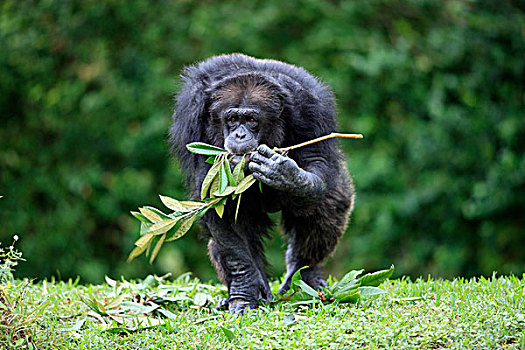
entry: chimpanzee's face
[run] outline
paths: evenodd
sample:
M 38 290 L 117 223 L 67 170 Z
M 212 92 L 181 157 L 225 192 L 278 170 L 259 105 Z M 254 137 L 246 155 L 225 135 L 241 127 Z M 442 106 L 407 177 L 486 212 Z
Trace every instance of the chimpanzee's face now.
M 254 151 L 260 144 L 264 143 L 270 146 L 277 146 L 269 143 L 275 143 L 276 136 L 282 135 L 282 121 L 278 120 L 282 109 L 282 99 L 267 86 L 248 81 L 237 82 L 222 87 L 214 93 L 214 99 L 211 110 L 216 126 L 221 128 L 224 141 L 224 148 L 232 153 L 242 154 Z
M 223 120 L 224 147 L 230 152 L 240 154 L 247 153 L 256 149 L 259 144 L 259 120 L 265 116 L 257 106 L 242 106 L 226 108 L 222 113 L 221 119 Z

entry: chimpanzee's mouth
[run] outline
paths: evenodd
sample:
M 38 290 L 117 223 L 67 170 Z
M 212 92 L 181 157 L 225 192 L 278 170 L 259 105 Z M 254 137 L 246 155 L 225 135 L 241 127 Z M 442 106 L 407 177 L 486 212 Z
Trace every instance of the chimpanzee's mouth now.
M 255 151 L 257 149 L 258 145 L 257 141 L 255 139 L 251 139 L 251 140 L 245 142 L 239 143 L 228 142 L 228 141 L 225 143 L 224 148 L 229 152 L 234 154 L 241 155 Z

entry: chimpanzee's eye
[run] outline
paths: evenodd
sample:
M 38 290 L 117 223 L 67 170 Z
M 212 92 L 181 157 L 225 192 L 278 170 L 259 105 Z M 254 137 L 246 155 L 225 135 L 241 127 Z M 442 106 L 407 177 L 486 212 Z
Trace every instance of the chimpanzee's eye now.
M 247 121 L 251 123 L 253 123 L 257 121 L 253 118 L 251 118 Z
M 238 118 L 234 116 L 232 117 L 230 117 L 229 120 L 232 124 L 233 123 L 237 122 Z

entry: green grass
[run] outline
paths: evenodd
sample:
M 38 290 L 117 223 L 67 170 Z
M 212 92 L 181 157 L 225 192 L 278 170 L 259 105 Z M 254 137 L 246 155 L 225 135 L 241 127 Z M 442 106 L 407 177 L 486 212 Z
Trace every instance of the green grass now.
M 381 286 L 388 294 L 364 299 L 358 304 L 323 304 L 301 305 L 286 303 L 266 305 L 240 316 L 214 310 L 211 305 L 224 295 L 224 286 L 205 284 L 184 276 L 172 282 L 149 278 L 145 281 L 132 283 L 110 281 L 103 285 L 79 285 L 74 282 L 39 282 L 16 281 L 0 286 L 0 349 L 32 348 L 45 349 L 199 349 L 230 348 L 263 349 L 420 348 L 496 349 L 525 348 L 525 277 L 500 277 L 447 280 L 420 279 L 412 282 L 405 279 L 385 281 Z M 130 305 L 159 305 L 155 311 L 142 310 L 142 323 L 138 324 L 139 318 L 128 318 L 125 323 L 119 315 L 133 312 L 132 308 L 124 309 L 118 304 L 122 299 Z M 167 316 L 160 317 L 159 309 Z M 133 296 L 136 303 L 128 303 Z M 117 295 L 127 296 L 116 300 Z M 148 329 L 148 322 L 154 326 Z

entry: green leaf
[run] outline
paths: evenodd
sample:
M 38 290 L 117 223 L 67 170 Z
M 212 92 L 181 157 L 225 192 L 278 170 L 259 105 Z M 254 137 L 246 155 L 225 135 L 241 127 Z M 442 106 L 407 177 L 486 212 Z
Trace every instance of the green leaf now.
M 132 251 L 129 255 L 127 261 L 129 262 L 131 261 L 136 257 L 143 253 L 150 245 L 155 236 L 150 234 L 146 234 L 142 236 L 134 243 L 136 247 Z
M 357 281 L 356 278 L 359 275 L 365 270 L 362 269 L 360 270 L 353 270 L 349 272 L 339 281 L 334 285 L 330 289 L 332 293 L 336 293 L 340 290 L 342 290 L 351 283 Z
M 106 284 L 107 284 L 112 287 L 116 287 L 118 285 L 116 284 L 121 282 L 117 282 L 118 281 L 112 279 L 106 275 L 105 276 L 105 280 Z
M 142 208 L 144 208 L 148 209 L 152 211 L 159 216 L 162 220 L 167 219 L 173 218 L 171 216 L 156 208 L 152 206 L 145 206 Z
M 224 197 L 229 195 L 235 192 L 236 188 L 235 186 L 227 186 L 225 190 L 222 192 L 216 191 L 212 193 L 213 196 L 218 197 Z
M 216 176 L 213 180 L 213 181 L 210 187 L 210 193 L 213 197 L 213 193 L 218 193 L 220 185 L 220 180 L 219 176 Z
M 123 301 L 128 297 L 128 294 L 124 293 L 126 294 L 122 294 L 114 298 L 110 301 L 107 304 L 105 308 L 108 310 L 118 308 L 122 302 Z
M 394 271 L 394 265 L 393 265 L 387 270 L 383 270 L 372 273 L 367 274 L 358 279 L 361 283 L 362 286 L 369 286 L 376 287 L 380 285 L 383 281 L 392 276 L 392 275 Z
M 237 203 L 235 213 L 235 219 L 234 217 L 235 222 L 237 221 L 238 213 L 240 205 L 242 193 L 238 195 Z
M 169 319 L 173 320 L 177 319 L 177 315 L 172 312 L 171 312 L 168 310 L 163 308 L 159 308 L 158 310 L 157 308 L 157 312 L 163 315 Z
M 223 165 L 226 173 L 226 177 L 229 185 L 232 186 L 236 186 L 236 182 L 231 171 L 230 164 L 227 158 L 225 156 L 224 160 L 224 164 Z
M 81 301 L 94 311 L 96 313 L 100 315 L 106 315 L 106 311 L 104 305 L 94 298 L 82 298 L 81 296 Z
M 149 209 L 145 207 L 140 207 L 139 210 L 144 217 L 146 217 L 150 222 L 154 223 L 158 222 L 162 220 L 160 216 L 150 209 Z
M 358 288 L 361 296 L 366 296 L 364 297 L 379 295 L 388 294 L 387 292 L 380 288 L 371 286 L 362 286 Z
M 319 293 L 305 282 L 303 280 L 299 280 L 298 282 L 297 280 L 297 284 L 301 289 L 303 291 L 314 298 L 319 299 Z
M 191 210 L 201 208 L 204 204 L 203 202 L 195 201 L 180 201 L 179 203 L 184 207 Z
M 148 229 L 147 233 L 150 234 L 155 235 L 159 235 L 164 233 L 170 230 L 180 219 L 180 217 L 178 218 L 170 219 L 159 222 L 154 224 Z
M 213 197 L 215 198 L 208 198 L 204 200 L 204 205 L 207 206 L 213 206 L 213 205 L 218 203 L 224 199 L 225 198 L 218 197 L 220 198 Z
M 151 254 L 149 261 L 150 265 L 153 262 L 157 255 L 166 238 L 167 232 L 165 232 L 158 241 L 155 246 Z
M 219 177 L 220 181 L 219 186 L 219 193 L 225 192 L 224 191 L 228 185 L 229 180 L 228 179 L 228 174 L 226 170 L 226 161 L 222 161 L 220 167 Z
M 223 216 L 225 205 L 224 203 L 221 204 L 214 207 L 217 214 L 221 219 Z
M 218 203 L 213 205 L 216 211 L 220 218 L 222 218 L 224 212 L 226 201 L 227 203 L 227 198 L 225 198 L 223 197 Z
M 221 326 L 218 327 L 221 329 L 228 340 L 232 340 L 236 337 L 234 332 L 228 329 Z
M 182 205 L 180 201 L 177 200 L 170 197 L 159 195 L 160 198 L 163 204 L 168 208 L 174 211 L 179 212 L 187 212 L 192 210 Z
M 220 169 L 222 162 L 215 162 L 208 172 L 203 181 L 201 187 L 201 191 L 200 196 L 201 194 L 201 200 L 205 198 L 208 191 L 208 189 L 216 177 Z
M 353 280 L 351 281 L 343 286 L 343 287 L 335 292 L 331 292 L 332 296 L 336 297 L 347 294 L 353 291 L 358 289 L 361 285 L 359 281 L 357 280 Z
M 300 271 L 308 268 L 308 266 L 303 266 L 294 273 L 292 277 L 290 285 L 290 289 L 293 289 L 294 291 L 298 288 L 300 287 L 298 283 L 300 281 L 302 281 L 302 277 Z
M 314 298 L 303 290 L 299 290 L 298 292 L 294 293 L 290 299 L 292 305 L 301 305 L 313 303 L 316 303 L 320 301 L 319 298 Z
M 146 234 L 148 230 L 151 226 L 153 224 L 144 223 L 146 222 L 141 222 L 140 232 L 140 236 L 142 236 Z
M 147 303 L 151 305 L 145 305 L 140 303 L 127 300 L 121 302 L 121 310 L 132 314 L 149 314 L 158 309 L 159 305 L 151 302 Z
M 244 176 L 245 156 L 243 156 L 241 160 L 234 168 L 233 172 L 233 176 L 235 183 L 235 184 L 239 184 L 241 180 L 245 177 Z
M 146 248 L 147 247 L 135 247 L 129 255 L 127 259 L 127 262 L 130 262 L 135 258 L 143 253 Z
M 345 303 L 356 303 L 358 302 L 360 298 L 359 290 L 360 289 L 356 288 L 351 290 L 346 293 L 335 296 L 335 300 L 336 302 Z
M 213 207 L 214 204 L 218 203 L 221 199 L 219 198 L 220 199 L 215 199 L 211 201 L 206 203 L 206 206 L 201 209 L 196 215 L 195 220 L 196 221 L 200 220 L 209 209 Z
M 296 319 L 294 314 L 289 314 L 283 317 L 285 318 L 283 319 L 285 326 L 288 326 L 296 323 Z
M 147 257 L 149 254 L 150 250 L 153 240 L 153 239 L 149 241 L 146 248 L 146 253 L 145 253 Z
M 207 303 L 209 299 L 207 294 L 205 293 L 199 293 L 201 292 L 197 293 L 193 296 L 193 301 L 194 305 L 201 307 L 205 306 Z
M 209 157 L 204 161 L 209 164 L 214 164 L 215 160 L 215 156 L 211 156 Z
M 237 194 L 243 193 L 245 191 L 251 186 L 255 183 L 256 179 L 254 178 L 252 174 L 251 174 L 247 176 L 238 184 L 236 189 L 234 193 Z
M 134 245 L 140 248 L 145 248 L 152 239 L 153 241 L 154 235 L 149 234 L 145 234 L 145 235 L 140 237 L 137 241 L 135 241 Z
M 170 238 L 165 241 L 168 242 L 178 239 L 188 232 L 187 231 L 191 228 L 191 227 L 194 221 L 198 214 L 199 213 L 197 213 L 183 220 L 180 225 Z
M 186 146 L 187 149 L 191 152 L 195 154 L 204 155 L 218 155 L 222 153 L 227 153 L 227 151 L 226 150 L 215 146 L 200 142 L 195 142 L 187 145 Z
M 131 211 L 130 214 L 139 220 L 144 223 L 151 223 L 151 221 L 142 214 L 139 212 Z

